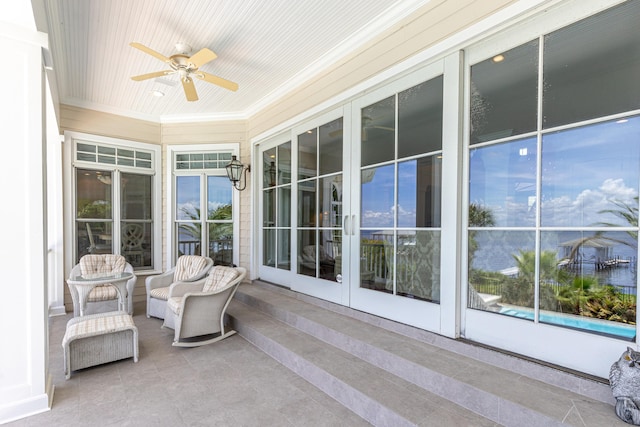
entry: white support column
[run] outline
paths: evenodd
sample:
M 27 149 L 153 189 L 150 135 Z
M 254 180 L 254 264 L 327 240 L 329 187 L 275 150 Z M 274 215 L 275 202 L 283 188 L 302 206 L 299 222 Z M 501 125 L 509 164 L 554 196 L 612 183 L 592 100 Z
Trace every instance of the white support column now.
M 0 10 L 0 51 L 11 58 L 12 66 L 0 71 L 0 131 L 3 137 L 2 150 L 3 160 L 0 169 L 0 199 L 4 205 L 0 212 L 0 234 L 2 241 L 0 248 L 0 270 L 2 274 L 2 308 L 0 312 L 0 334 L 2 341 L 0 348 L 0 424 L 5 422 L 48 410 L 53 396 L 53 387 L 48 370 L 47 257 L 45 137 L 44 124 L 44 85 L 42 61 L 42 47 L 46 46 L 46 36 L 25 25 L 23 20 L 11 20 L 16 14 L 3 13 L 7 5 L 2 5 Z M 10 9 L 27 8 L 28 12 L 24 17 L 31 13 L 30 2 L 11 2 Z

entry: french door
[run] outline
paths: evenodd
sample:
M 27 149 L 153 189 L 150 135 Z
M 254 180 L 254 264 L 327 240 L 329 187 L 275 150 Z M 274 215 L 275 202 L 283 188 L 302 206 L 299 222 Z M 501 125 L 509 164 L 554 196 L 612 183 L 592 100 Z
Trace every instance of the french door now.
M 443 141 L 447 132 L 443 131 L 444 102 L 447 84 L 458 91 L 458 79 L 445 83 L 445 61 L 438 61 L 340 108 L 304 123 L 262 145 L 259 150 L 263 177 L 260 188 L 261 208 L 261 278 L 288 286 L 293 290 L 426 329 L 441 332 L 441 272 L 443 165 L 444 158 Z M 449 136 L 452 146 L 457 147 L 457 135 Z
M 260 278 L 288 286 L 297 291 L 348 306 L 348 289 L 345 285 L 349 275 L 349 251 L 345 250 L 343 234 L 343 217 L 345 209 L 349 210 L 349 198 L 345 181 L 348 177 L 344 170 L 346 146 L 344 142 L 345 124 L 343 109 L 339 108 L 294 128 L 286 134 L 275 138 L 260 148 L 262 180 L 260 187 L 261 208 L 261 253 Z

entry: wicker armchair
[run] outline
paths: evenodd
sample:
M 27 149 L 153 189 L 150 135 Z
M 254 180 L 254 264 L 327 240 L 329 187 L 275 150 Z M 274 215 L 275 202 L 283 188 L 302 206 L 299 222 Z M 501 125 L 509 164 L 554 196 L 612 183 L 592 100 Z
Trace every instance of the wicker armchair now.
M 77 265 L 73 267 L 68 278 L 84 275 L 100 273 L 117 273 L 128 272 L 133 274 L 132 278 L 127 281 L 126 286 L 127 293 L 125 306 L 129 315 L 133 315 L 133 305 L 132 298 L 137 278 L 134 273 L 133 267 L 127 262 L 123 256 L 114 254 L 89 254 L 83 256 Z M 96 286 L 89 294 L 85 309 L 83 314 L 94 314 L 114 311 L 118 311 L 118 295 L 115 286 L 107 284 Z M 69 285 L 69 288 L 73 303 L 75 317 L 80 316 L 80 307 L 78 291 L 75 287 Z
M 192 347 L 213 343 L 219 341 L 236 333 L 233 329 L 225 331 L 225 312 L 239 285 L 246 276 L 246 269 L 239 267 L 214 266 L 207 277 L 198 281 L 189 283 L 176 283 L 171 286 L 163 327 L 174 329 L 174 339 L 173 346 Z
M 164 320 L 166 304 L 169 294 L 169 288 L 172 283 L 180 281 L 187 282 L 195 281 L 204 278 L 213 264 L 213 260 L 209 258 L 196 255 L 184 255 L 179 257 L 176 266 L 163 274 L 147 277 L 145 282 L 147 303 L 147 317 L 156 317 Z

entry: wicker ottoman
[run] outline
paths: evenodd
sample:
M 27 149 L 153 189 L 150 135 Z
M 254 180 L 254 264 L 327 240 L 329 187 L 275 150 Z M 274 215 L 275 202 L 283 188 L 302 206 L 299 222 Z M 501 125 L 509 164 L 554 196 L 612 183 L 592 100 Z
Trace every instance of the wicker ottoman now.
M 102 313 L 73 318 L 68 322 L 62 344 L 64 351 L 64 365 L 65 375 L 68 380 L 72 371 L 131 357 L 138 362 L 138 332 L 131 315 L 123 311 Z

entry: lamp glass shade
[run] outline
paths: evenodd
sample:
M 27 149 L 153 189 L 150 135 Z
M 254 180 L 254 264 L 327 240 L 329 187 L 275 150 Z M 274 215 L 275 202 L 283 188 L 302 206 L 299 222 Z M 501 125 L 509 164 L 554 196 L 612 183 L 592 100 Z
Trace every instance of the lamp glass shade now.
M 226 170 L 228 178 L 234 183 L 238 182 L 240 180 L 242 172 L 244 167 L 237 159 L 234 154 L 230 163 L 226 166 Z

